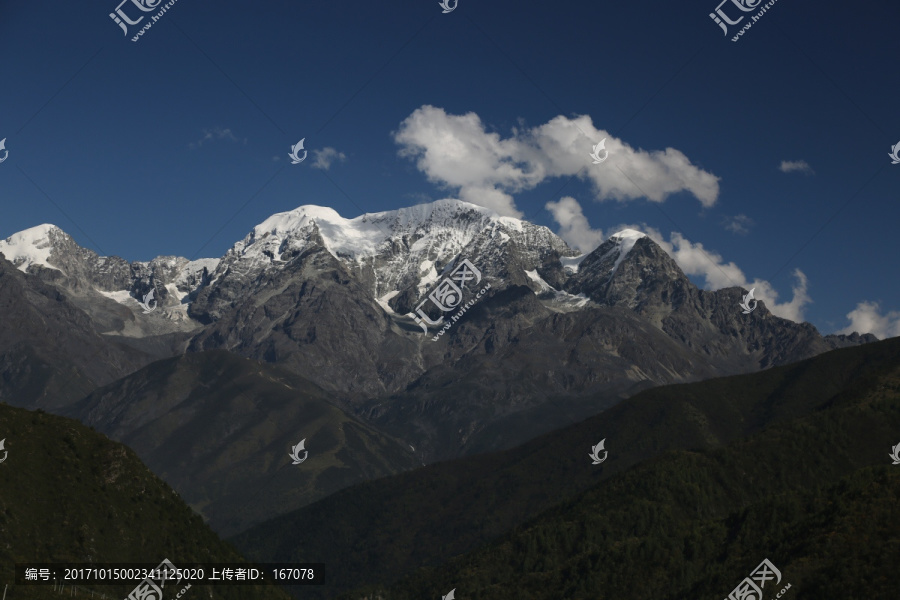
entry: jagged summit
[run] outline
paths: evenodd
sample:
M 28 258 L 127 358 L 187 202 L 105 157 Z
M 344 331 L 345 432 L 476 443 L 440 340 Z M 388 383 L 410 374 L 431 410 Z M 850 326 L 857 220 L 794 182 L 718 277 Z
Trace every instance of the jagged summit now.
M 608 242 L 612 241 L 616 244 L 607 252 L 610 254 L 617 253 L 617 256 L 611 269 L 610 276 L 615 273 L 619 266 L 640 239 L 645 238 L 650 239 L 643 233 L 633 229 L 624 229 L 610 236 Z M 656 244 L 650 240 L 651 243 Z

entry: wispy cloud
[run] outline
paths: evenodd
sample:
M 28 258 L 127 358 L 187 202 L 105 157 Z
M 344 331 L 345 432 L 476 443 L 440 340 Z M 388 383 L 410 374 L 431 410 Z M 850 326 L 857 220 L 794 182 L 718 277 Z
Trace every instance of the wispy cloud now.
M 327 147 L 321 150 L 312 150 L 314 160 L 311 166 L 318 169 L 329 170 L 334 161 L 338 160 L 342 162 L 346 160 L 346 155 L 331 147 Z
M 533 188 L 552 177 L 575 176 L 592 182 L 596 199 L 625 201 L 642 198 L 661 203 L 670 195 L 684 191 L 691 193 L 706 207 L 715 204 L 719 193 L 719 178 L 697 167 L 680 151 L 674 148 L 652 151 L 634 149 L 622 140 L 594 126 L 590 117 L 585 115 L 572 119 L 560 115 L 542 125 L 528 129 L 513 129 L 509 138 L 488 131 L 477 114 L 452 115 L 437 107 L 426 105 L 417 109 L 401 123 L 393 138 L 401 146 L 400 155 L 414 159 L 418 168 L 433 182 L 458 190 L 459 199 L 493 209 L 502 215 L 519 217 L 523 214 L 516 207 L 512 194 Z M 601 165 L 593 165 L 589 157 L 593 145 L 605 138 L 609 159 Z
M 743 214 L 739 214 L 734 216 L 724 218 L 722 223 L 726 229 L 738 234 L 745 235 L 749 233 L 749 228 L 755 224 L 751 218 Z
M 879 302 L 864 302 L 857 303 L 856 308 L 846 315 L 852 324 L 837 333 L 848 334 L 855 332 L 862 333 L 871 333 L 881 339 L 885 339 L 900 336 L 900 311 L 890 311 L 882 315 Z
M 203 136 L 197 141 L 189 143 L 189 148 L 193 149 L 201 147 L 205 143 L 210 141 L 225 140 L 227 141 L 247 143 L 247 138 L 240 139 L 232 132 L 230 128 L 225 128 L 215 127 L 217 128 L 208 129 L 203 131 Z
M 782 161 L 779 167 L 779 170 L 784 173 L 801 172 L 807 175 L 813 175 L 814 171 L 805 160 L 801 160 L 797 161 Z

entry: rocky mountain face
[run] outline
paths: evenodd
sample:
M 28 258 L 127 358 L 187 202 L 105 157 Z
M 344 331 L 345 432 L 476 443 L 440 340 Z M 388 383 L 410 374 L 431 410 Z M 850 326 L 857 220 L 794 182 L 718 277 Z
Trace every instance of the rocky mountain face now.
M 5 240 L 0 240 L 0 249 L 11 263 L 20 270 L 56 287 L 73 303 L 90 317 L 98 333 L 140 339 L 195 330 L 199 325 L 186 316 L 190 293 L 208 281 L 208 273 L 219 262 L 215 258 L 195 261 L 173 256 L 158 257 L 148 262 L 129 262 L 119 257 L 104 257 L 78 245 L 70 236 L 56 226 L 44 224 L 18 233 Z M 154 311 L 146 316 L 140 303 L 152 292 L 152 298 L 145 303 Z
M 528 285 L 526 271 L 564 255 L 577 255 L 546 228 L 499 216 L 485 209 L 453 200 L 440 202 L 345 220 L 329 208 L 304 207 L 269 218 L 229 251 L 216 268 L 212 283 L 199 291 L 188 314 L 210 325 L 192 340 L 190 350 L 226 348 L 257 359 L 289 364 L 296 371 L 351 400 L 361 400 L 400 391 L 441 360 L 442 353 L 409 315 L 431 286 L 462 256 L 476 257 L 487 282 Z
M 19 406 L 56 409 L 83 396 L 99 386 L 109 383 L 150 362 L 153 357 L 96 333 L 90 318 L 55 287 L 38 278 L 24 274 L 12 266 L 0 252 L 0 364 L 0 401 Z
M 750 315 L 744 315 L 741 310 L 735 310 L 744 292 L 735 287 L 711 292 L 698 289 L 683 273 L 674 261 L 651 239 L 633 230 L 626 230 L 606 241 L 581 263 L 578 273 L 565 282 L 565 289 L 583 294 L 600 306 L 620 306 L 630 309 L 663 331 L 670 337 L 703 354 L 720 357 L 745 349 L 758 368 L 791 362 L 832 349 L 875 340 L 875 336 L 821 336 L 815 328 L 807 323 L 798 324 L 774 316 L 762 304 Z
M 412 469 L 421 465 L 410 446 L 387 436 L 336 408 L 321 388 L 279 367 L 246 359 L 225 351 L 206 351 L 158 361 L 91 393 L 86 398 L 59 411 L 129 446 L 156 473 L 176 489 L 184 500 L 207 518 L 211 527 L 223 535 L 238 532 L 253 524 L 316 501 L 350 485 Z M 289 451 L 304 439 L 303 462 L 293 465 Z
M 69 247 L 71 240 L 54 227 L 4 242 L 15 265 L 61 290 L 74 303 L 102 297 L 106 304 L 84 308 L 100 331 L 114 334 L 147 352 L 177 354 L 184 339 L 189 352 L 220 349 L 283 367 L 323 388 L 335 404 L 415 446 L 425 461 L 511 446 L 604 409 L 643 388 L 757 370 L 800 360 L 835 348 L 873 341 L 873 336 L 821 336 L 814 327 L 774 317 L 761 302 L 748 316 L 740 311 L 742 289 L 730 288 L 711 292 L 698 289 L 659 246 L 641 233 L 625 229 L 585 256 L 572 250 L 550 230 L 454 199 L 347 219 L 328 208 L 306 206 L 270 217 L 232 247 L 221 260 L 190 261 L 171 257 L 133 264 Z M 137 302 L 150 282 L 159 289 L 160 311 L 142 315 Z

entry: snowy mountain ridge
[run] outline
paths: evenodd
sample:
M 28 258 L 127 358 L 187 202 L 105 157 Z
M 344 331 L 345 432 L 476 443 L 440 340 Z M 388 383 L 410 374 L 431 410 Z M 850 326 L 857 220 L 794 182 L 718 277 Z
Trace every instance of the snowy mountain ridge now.
M 179 320 L 202 287 L 220 285 L 227 280 L 246 294 L 258 291 L 253 283 L 264 280 L 263 273 L 285 268 L 287 263 L 309 250 L 321 246 L 367 287 L 372 298 L 389 314 L 410 312 L 410 304 L 429 289 L 461 255 L 483 266 L 486 275 L 501 274 L 513 282 L 530 286 L 537 293 L 560 289 L 559 280 L 552 285 L 541 278 L 537 271 L 552 256 L 556 266 L 573 275 L 586 255 L 573 250 L 548 228 L 498 214 L 487 208 L 452 199 L 345 218 L 329 207 L 306 205 L 268 217 L 232 246 L 221 259 L 209 258 L 192 260 L 174 256 L 161 256 L 149 261 L 126 261 L 116 256 L 104 257 L 80 246 L 59 227 L 47 223 L 16 233 L 0 243 L 0 250 L 20 271 L 34 273 L 46 269 L 58 272 L 56 276 L 45 272 L 43 278 L 76 280 L 75 287 L 91 287 L 104 296 L 137 311 L 139 298 L 155 287 L 160 305 L 175 310 Z M 611 236 L 616 245 L 604 253 L 608 260 L 616 252 L 610 277 L 643 233 L 628 229 Z
M 482 228 L 489 222 L 521 232 L 524 228 L 524 222 L 510 217 L 503 217 L 486 208 L 455 200 L 440 200 L 433 203 L 374 213 L 368 213 L 349 219 L 343 217 L 331 208 L 314 205 L 303 205 L 291 211 L 275 214 L 256 226 L 243 242 L 235 246 L 245 250 L 253 244 L 267 240 L 266 248 L 271 248 L 276 241 L 282 243 L 307 238 L 315 225 L 327 248 L 336 258 L 352 257 L 358 260 L 379 254 L 392 237 L 414 235 L 426 229 L 454 232 L 446 241 L 450 250 L 466 245 L 478 233 L 470 228 L 460 230 L 456 221 L 462 216 L 482 215 L 482 220 L 478 223 Z
M 43 224 L 16 233 L 0 242 L 0 253 L 22 272 L 28 273 L 36 267 L 54 270 L 68 276 L 78 275 L 73 268 L 71 251 L 80 259 L 81 267 L 87 267 L 96 280 L 95 284 L 99 291 L 114 293 L 127 289 L 121 286 L 121 269 L 127 265 L 135 272 L 148 271 L 158 273 L 159 278 L 165 279 L 165 284 L 174 284 L 183 291 L 203 269 L 214 270 L 220 259 L 199 259 L 191 261 L 178 256 L 160 256 L 148 261 L 126 261 L 116 256 L 101 256 L 90 250 L 79 246 L 70 235 L 54 224 Z
M 284 262 L 285 255 L 293 257 L 319 242 L 334 257 L 370 281 L 372 297 L 379 298 L 398 291 L 412 279 L 417 279 L 415 287 L 421 292 L 437 279 L 448 262 L 461 253 L 474 254 L 488 242 L 499 247 L 514 240 L 534 263 L 547 247 L 569 257 L 578 254 L 548 229 L 514 218 L 501 216 L 489 209 L 461 201 L 445 199 L 430 203 L 388 211 L 368 213 L 349 219 L 343 218 L 333 209 L 307 204 L 294 210 L 273 215 L 257 226 L 242 240 L 229 249 L 220 265 L 216 277 L 230 271 L 251 272 Z

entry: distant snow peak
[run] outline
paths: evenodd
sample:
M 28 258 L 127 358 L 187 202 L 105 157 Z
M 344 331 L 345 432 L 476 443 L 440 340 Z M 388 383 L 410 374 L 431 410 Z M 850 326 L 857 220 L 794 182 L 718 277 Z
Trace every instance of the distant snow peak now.
M 354 219 L 345 219 L 332 208 L 313 205 L 303 205 L 291 211 L 274 214 L 254 228 L 242 249 L 244 254 L 257 245 L 276 262 L 280 260 L 280 255 L 287 249 L 303 249 L 308 243 L 313 230 L 317 230 L 325 243 L 327 250 L 336 257 L 343 256 L 356 257 L 374 254 L 377 248 L 387 237 L 386 232 L 377 224 L 366 218 L 373 215 L 363 215 Z
M 36 264 L 51 269 L 60 270 L 48 263 L 53 248 L 54 238 L 65 233 L 55 225 L 49 224 L 44 224 L 15 233 L 5 240 L 0 241 L 0 252 L 21 271 L 26 272 L 29 266 Z
M 616 247 L 611 252 L 618 251 L 619 255 L 610 272 L 610 276 L 615 273 L 618 267 L 639 239 L 646 237 L 646 234 L 633 229 L 624 229 L 610 236 L 610 240 L 614 240 L 618 242 Z
M 290 211 L 275 214 L 258 224 L 237 249 L 243 256 L 259 250 L 274 262 L 278 262 L 280 254 L 289 248 L 301 249 L 307 245 L 314 228 L 318 231 L 328 251 L 337 258 L 348 258 L 358 260 L 375 256 L 385 249 L 392 239 L 424 236 L 411 247 L 413 251 L 423 250 L 427 247 L 439 251 L 457 252 L 474 238 L 481 230 L 493 225 L 506 240 L 510 237 L 498 229 L 502 228 L 518 232 L 524 231 L 524 223 L 519 219 L 501 216 L 490 209 L 455 199 L 445 199 L 389 211 L 366 213 L 350 219 L 344 218 L 332 208 L 313 205 L 304 205 Z

